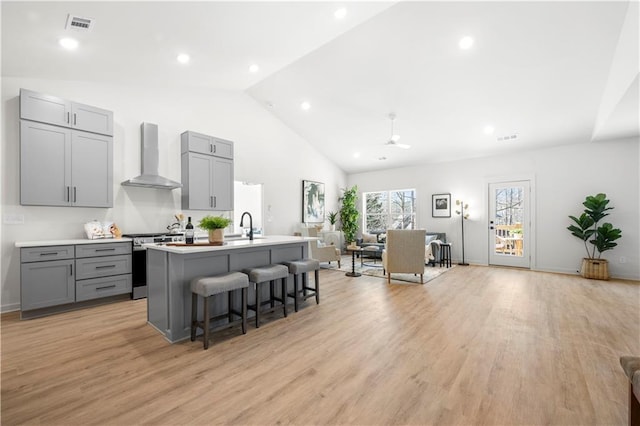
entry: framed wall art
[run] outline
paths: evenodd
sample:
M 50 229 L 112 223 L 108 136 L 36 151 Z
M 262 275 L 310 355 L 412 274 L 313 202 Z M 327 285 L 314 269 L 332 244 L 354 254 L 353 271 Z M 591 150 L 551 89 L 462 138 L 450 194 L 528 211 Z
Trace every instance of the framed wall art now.
M 451 196 L 450 192 L 445 194 L 432 194 L 432 217 L 438 217 L 447 218 L 451 217 Z
M 323 223 L 325 219 L 325 191 L 323 183 L 305 180 L 303 180 L 303 191 L 302 222 L 307 223 Z

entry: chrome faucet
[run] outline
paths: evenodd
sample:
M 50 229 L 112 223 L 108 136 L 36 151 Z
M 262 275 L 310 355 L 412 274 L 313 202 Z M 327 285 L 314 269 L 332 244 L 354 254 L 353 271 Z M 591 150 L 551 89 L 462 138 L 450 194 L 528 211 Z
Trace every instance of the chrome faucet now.
M 244 216 L 247 215 L 249 216 L 249 225 L 250 229 L 249 234 L 249 240 L 253 240 L 253 230 L 252 217 L 250 213 L 245 211 L 245 212 L 242 213 L 240 224 L 240 227 L 243 227 L 243 224 Z

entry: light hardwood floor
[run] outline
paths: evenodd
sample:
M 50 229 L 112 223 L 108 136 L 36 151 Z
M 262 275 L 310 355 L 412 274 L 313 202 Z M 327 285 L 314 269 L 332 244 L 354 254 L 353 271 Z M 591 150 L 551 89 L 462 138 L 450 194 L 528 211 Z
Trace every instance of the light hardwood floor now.
M 618 361 L 620 354 L 640 354 L 640 285 L 617 280 L 602 282 L 571 276 L 509 269 L 470 266 L 457 267 L 425 285 L 387 285 L 382 277 L 347 278 L 341 271 L 321 271 L 321 304 L 308 300 L 300 311 L 285 319 L 276 314 L 257 330 L 251 326 L 245 336 L 236 328 L 215 334 L 208 351 L 203 351 L 201 340 L 170 345 L 146 323 L 146 301 L 128 301 L 21 322 L 14 313 L 1 316 L 1 424 L 220 424 L 495 424 L 622 425 L 626 423 L 627 383 Z

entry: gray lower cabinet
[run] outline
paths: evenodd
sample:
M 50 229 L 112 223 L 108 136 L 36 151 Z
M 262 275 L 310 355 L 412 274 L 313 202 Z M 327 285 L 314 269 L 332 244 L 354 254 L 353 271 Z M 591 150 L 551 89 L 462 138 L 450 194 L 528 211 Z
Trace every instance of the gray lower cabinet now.
M 233 209 L 233 178 L 234 174 L 233 161 L 233 143 L 193 132 L 182 133 L 181 176 L 183 186 L 182 191 L 182 208 L 189 210 L 207 210 L 228 211 Z
M 21 205 L 71 206 L 82 207 L 113 207 L 113 137 L 72 130 L 27 120 L 21 120 L 20 148 L 21 176 Z
M 49 246 L 21 248 L 21 307 L 23 318 L 32 316 L 29 311 L 65 305 L 90 300 L 132 292 L 132 263 L 131 242 L 121 243 L 93 243 L 77 245 Z

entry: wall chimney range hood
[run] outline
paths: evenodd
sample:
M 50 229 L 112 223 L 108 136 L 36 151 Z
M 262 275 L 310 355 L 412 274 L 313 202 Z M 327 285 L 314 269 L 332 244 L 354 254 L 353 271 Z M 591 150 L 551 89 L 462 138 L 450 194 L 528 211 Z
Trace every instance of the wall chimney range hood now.
M 172 190 L 183 187 L 181 183 L 173 181 L 167 178 L 160 176 L 158 172 L 159 159 L 158 136 L 158 125 L 144 122 L 141 125 L 141 175 L 123 182 L 122 185 Z

